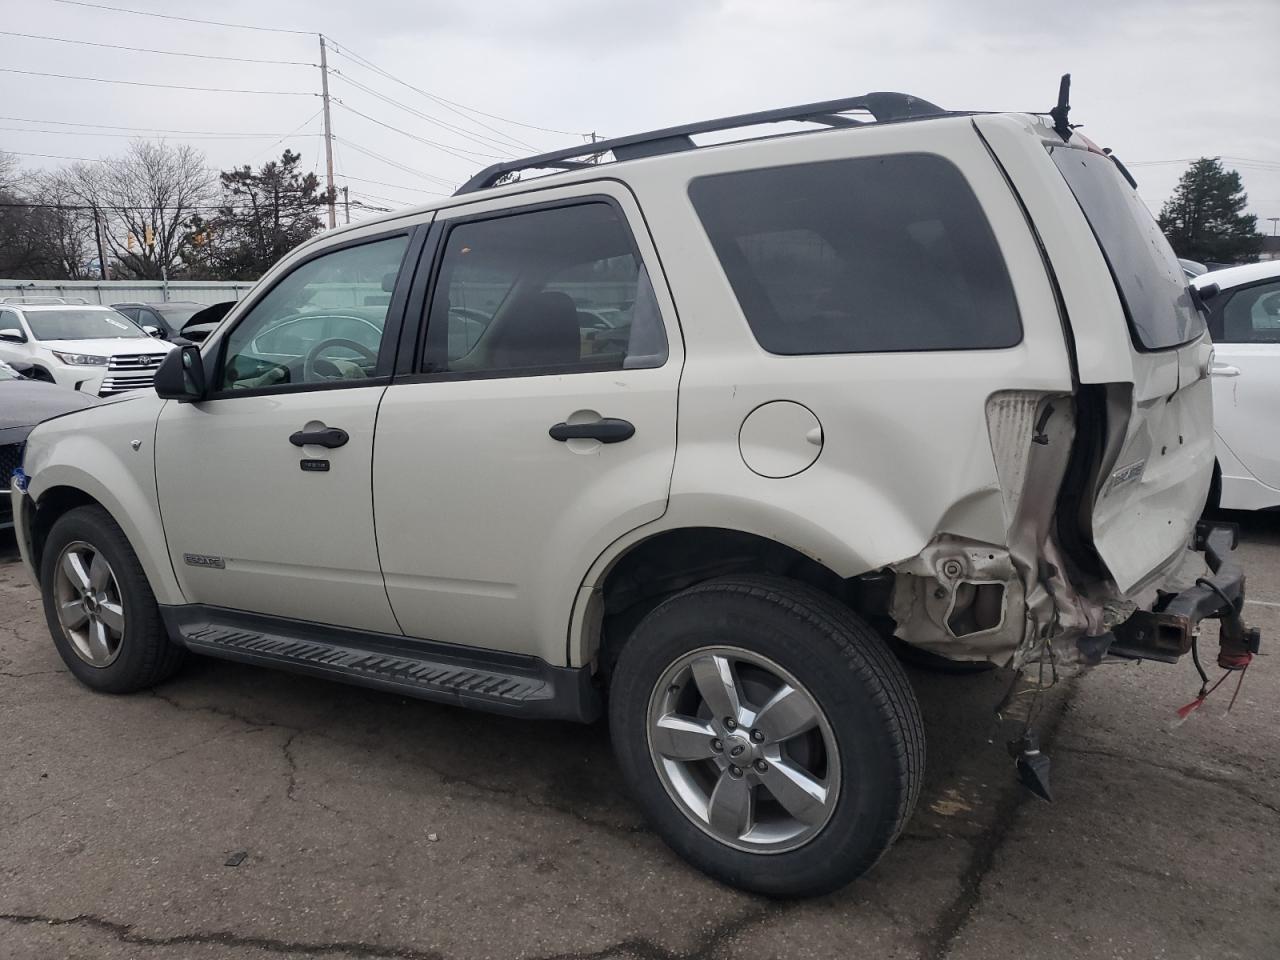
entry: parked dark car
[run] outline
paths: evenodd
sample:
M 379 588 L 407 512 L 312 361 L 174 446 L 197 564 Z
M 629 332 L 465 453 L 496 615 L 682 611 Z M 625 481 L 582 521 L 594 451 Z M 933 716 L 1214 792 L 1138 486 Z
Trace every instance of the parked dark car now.
M 167 340 L 171 340 L 180 335 L 183 327 L 196 314 L 205 309 L 207 305 L 193 301 L 170 301 L 161 303 L 151 303 L 129 302 L 112 304 L 113 308 L 119 311 L 151 333 L 151 327 L 159 331 L 159 336 Z
M 237 301 L 225 301 L 204 308 L 188 317 L 185 323 L 180 329 L 179 336 L 194 343 L 200 343 L 214 330 L 225 316 L 235 305 Z
M 98 402 L 96 398 L 88 394 L 46 382 L 30 379 L 8 364 L 0 361 L 0 489 L 0 531 L 12 526 L 11 502 L 8 495 L 9 479 L 14 470 L 21 464 L 23 446 L 28 435 L 37 424 L 54 416 L 82 409 Z

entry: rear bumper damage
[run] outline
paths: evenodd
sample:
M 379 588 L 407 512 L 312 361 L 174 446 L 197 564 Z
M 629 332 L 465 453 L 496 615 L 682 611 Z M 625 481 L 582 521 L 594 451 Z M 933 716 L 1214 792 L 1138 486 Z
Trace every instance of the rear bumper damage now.
M 1258 652 L 1260 637 L 1258 629 L 1246 626 L 1242 616 L 1245 594 L 1245 574 L 1235 555 L 1238 544 L 1238 530 L 1232 525 L 1201 522 L 1196 529 L 1194 550 L 1203 553 L 1210 574 L 1198 578 L 1193 585 L 1175 594 L 1161 594 L 1152 611 L 1139 610 L 1112 630 L 1110 643 L 1097 644 L 1098 651 L 1129 658 L 1152 659 L 1172 663 L 1189 652 L 1204 620 L 1220 620 L 1220 665 L 1227 669 L 1238 668 L 1238 661 Z

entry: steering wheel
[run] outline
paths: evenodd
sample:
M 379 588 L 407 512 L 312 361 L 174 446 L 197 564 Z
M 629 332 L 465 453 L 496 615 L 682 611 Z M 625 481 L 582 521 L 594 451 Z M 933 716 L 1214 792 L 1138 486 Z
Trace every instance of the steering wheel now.
M 341 379 L 345 375 L 332 360 L 319 356 L 328 348 L 338 346 L 350 349 L 362 355 L 368 362 L 377 364 L 377 353 L 357 341 L 344 338 L 329 338 L 319 342 L 309 350 L 304 360 L 303 375 L 303 382 L 314 382 L 318 380 Z

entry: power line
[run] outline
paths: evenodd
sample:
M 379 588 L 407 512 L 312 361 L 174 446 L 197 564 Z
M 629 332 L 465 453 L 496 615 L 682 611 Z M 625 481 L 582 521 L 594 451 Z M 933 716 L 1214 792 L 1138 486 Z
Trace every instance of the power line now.
M 47 154 L 5 150 L 5 153 L 21 156 L 78 161 L 93 162 L 101 163 L 106 162 L 99 158 L 90 158 L 59 155 L 51 155 Z
M 334 137 L 335 141 L 340 142 L 362 154 L 381 161 L 400 170 L 437 183 L 451 189 L 456 185 L 443 178 L 420 171 L 370 150 L 354 142 L 344 138 Z
M 451 195 L 418 187 L 353 176 L 343 173 L 343 179 L 352 180 L 392 188 L 424 193 L 437 196 L 447 196 Z
M 83 127 L 106 130 L 121 130 L 150 133 L 168 133 L 199 136 L 230 136 L 249 138 L 274 137 L 279 135 L 274 133 L 266 134 L 193 130 L 147 127 L 134 127 L 119 125 L 99 124 L 6 116 L 0 116 L 0 121 L 14 121 L 28 123 L 38 123 L 59 126 Z M 301 129 L 318 116 L 318 112 L 295 129 Z
M 423 90 L 396 77 L 357 53 L 343 43 L 341 53 L 349 58 L 395 82 L 437 102 L 486 117 L 525 128 L 562 136 L 587 136 L 584 134 L 555 129 L 519 121 L 486 112 Z M 532 149 L 538 149 L 526 144 L 521 144 Z
M 311 36 L 315 32 L 294 29 L 259 26 L 194 18 L 119 7 L 80 0 L 53 0 L 56 2 L 110 12 L 144 16 L 193 23 L 240 29 Z
M 313 92 L 225 88 L 217 88 L 193 86 L 155 83 L 59 74 L 0 67 L 0 72 L 92 82 L 193 91 L 246 94 L 305 96 L 319 96 Z M 57 2 L 72 2 L 72 0 L 57 0 Z
M 392 106 L 399 108 L 419 118 L 453 132 L 486 148 L 506 151 L 504 156 L 510 157 L 510 146 L 479 134 L 473 134 L 458 126 L 442 120 L 385 95 L 378 91 L 335 70 L 335 75 L 345 82 Z
M 58 135 L 72 135 L 94 137 L 120 137 L 132 139 L 137 139 L 137 133 L 116 133 L 96 131 L 58 130 L 47 130 L 5 126 L 0 126 L 0 130 L 6 131 Z M 189 139 L 222 140 L 253 140 L 270 139 L 280 137 L 279 133 L 257 134 L 225 134 L 185 133 L 184 138 Z M 317 133 L 299 135 L 306 136 L 321 136 Z
M 387 202 L 399 204 L 405 206 L 417 206 L 419 202 L 406 200 L 399 198 L 393 198 L 361 190 L 359 191 L 351 190 L 351 196 L 360 197 L 366 197 Z
M 262 64 L 293 65 L 313 67 L 317 65 L 304 61 L 249 58 L 205 54 L 149 48 L 89 41 L 60 37 L 30 34 L 4 30 L 0 30 L 0 35 L 47 41 L 162 55 L 224 61 Z
M 433 147 L 461 160 L 472 162 L 474 158 L 503 159 L 503 157 L 491 154 L 484 154 L 462 148 L 453 148 L 435 141 L 421 137 L 372 117 L 347 105 L 341 100 L 333 101 L 348 112 L 386 129 L 399 133 L 416 141 Z

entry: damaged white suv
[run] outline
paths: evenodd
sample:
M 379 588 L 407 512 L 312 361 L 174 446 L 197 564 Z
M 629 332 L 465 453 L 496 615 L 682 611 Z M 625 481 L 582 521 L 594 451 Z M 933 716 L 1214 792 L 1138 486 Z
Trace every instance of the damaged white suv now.
M 176 349 L 156 375 L 156 396 L 67 415 L 35 428 L 12 490 L 22 555 L 42 591 L 54 643 L 74 674 L 95 689 L 128 693 L 166 678 L 190 650 L 508 714 L 593 720 L 607 708 L 619 764 L 654 827 L 681 855 L 726 882 L 778 896 L 826 892 L 870 868 L 904 827 L 920 787 L 926 750 L 917 704 L 890 642 L 958 661 L 1069 666 L 1116 653 L 1176 660 L 1206 616 L 1223 619 L 1223 661 L 1246 659 L 1257 638 L 1238 619 L 1244 590 L 1229 531 L 1196 529 L 1214 466 L 1209 337 L 1180 267 L 1119 165 L 1067 126 L 1064 102 L 1050 123 L 1034 115 L 952 113 L 903 94 L 874 94 L 625 137 L 484 170 L 448 201 L 329 232 L 301 246 L 270 271 L 203 344 Z M 703 134 L 789 121 L 785 134 L 700 146 Z

